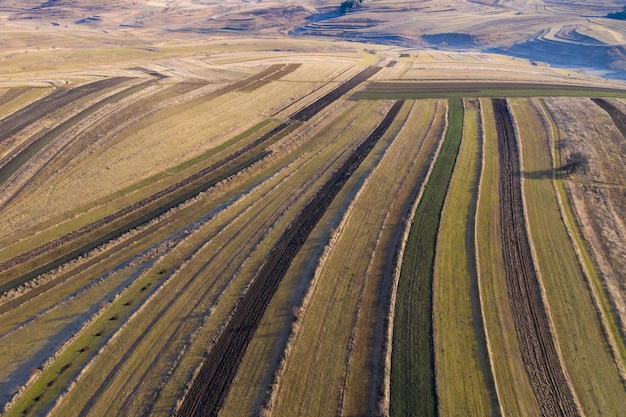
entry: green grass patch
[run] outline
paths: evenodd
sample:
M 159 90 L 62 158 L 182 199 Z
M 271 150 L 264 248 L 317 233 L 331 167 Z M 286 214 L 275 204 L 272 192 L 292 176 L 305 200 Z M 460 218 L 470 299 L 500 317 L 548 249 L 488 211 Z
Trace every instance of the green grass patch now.
M 520 83 L 508 82 L 463 82 L 459 81 L 435 82 L 415 82 L 411 81 L 395 82 L 374 81 L 366 84 L 365 88 L 351 95 L 352 99 L 358 100 L 365 99 L 395 99 L 448 98 L 477 97 L 613 97 L 626 98 L 626 90 L 613 89 L 590 86 L 581 86 L 562 84 Z
M 479 112 L 475 109 L 466 109 L 463 138 L 442 214 L 437 244 L 433 290 L 433 319 L 437 390 L 440 415 L 493 415 L 490 402 L 490 393 L 495 400 L 495 391 L 487 354 L 478 294 L 475 260 L 474 228 L 477 170 L 480 157 Z
M 464 114 L 462 100 L 450 100 L 448 114 L 448 127 L 444 141 L 414 217 L 403 258 L 397 292 L 396 313 L 394 321 L 392 362 L 391 369 L 391 387 L 390 410 L 392 416 L 437 416 L 437 402 L 435 390 L 434 359 L 432 337 L 432 281 L 437 237 L 440 217 L 461 140 Z

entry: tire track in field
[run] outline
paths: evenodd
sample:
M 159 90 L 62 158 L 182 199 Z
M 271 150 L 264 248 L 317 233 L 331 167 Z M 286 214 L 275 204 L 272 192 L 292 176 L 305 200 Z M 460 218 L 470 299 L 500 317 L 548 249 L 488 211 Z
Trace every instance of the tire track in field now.
M 176 414 L 179 417 L 204 416 L 216 416 L 222 406 L 249 343 L 280 283 L 295 256 L 336 195 L 387 130 L 403 105 L 403 101 L 398 101 L 392 107 L 378 127 L 368 136 L 311 199 L 279 238 L 253 280 L 248 290 L 239 301 L 229 322 L 211 349 Z
M 500 200 L 500 220 L 502 227 L 502 247 L 509 299 L 523 362 L 536 398 L 543 416 L 580 416 L 558 355 L 553 337 L 550 330 L 549 318 L 542 300 L 539 278 L 535 270 L 525 222 L 520 172 L 520 156 L 512 119 L 506 99 L 492 98 L 498 138 L 498 150 L 501 163 L 499 184 Z

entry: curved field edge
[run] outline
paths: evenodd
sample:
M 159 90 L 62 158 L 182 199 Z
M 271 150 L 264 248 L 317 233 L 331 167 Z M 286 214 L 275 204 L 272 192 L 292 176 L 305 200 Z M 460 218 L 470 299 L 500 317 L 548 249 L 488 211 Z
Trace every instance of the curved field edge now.
M 539 409 L 522 361 L 512 315 L 507 300 L 508 299 L 501 245 L 501 227 L 499 219 L 499 198 L 498 184 L 500 165 L 497 146 L 497 135 L 491 100 L 481 99 L 481 120 L 483 128 L 483 155 L 478 195 L 475 231 L 475 244 L 476 248 L 479 292 L 488 349 L 498 399 L 502 415 L 540 415 Z
M 604 329 L 605 334 L 613 352 L 614 357 L 621 374 L 622 383 L 626 385 L 626 343 L 617 313 L 614 308 L 607 290 L 602 282 L 602 278 L 592 252 L 581 231 L 580 220 L 572 207 L 571 197 L 566 186 L 566 179 L 555 176 L 552 181 L 559 204 L 560 213 L 577 256 L 579 262 L 583 270 L 597 311 Z M 552 144 L 551 151 L 553 168 L 561 166 L 560 145 L 563 140 L 560 137 L 558 128 L 549 109 L 541 99 L 535 103 L 541 108 L 545 122 L 549 124 L 550 136 Z
M 432 338 L 432 279 L 435 254 L 435 248 L 441 212 L 461 141 L 463 124 L 463 105 L 460 99 L 450 100 L 446 134 L 443 144 L 416 210 L 407 243 L 404 250 L 395 306 L 392 355 L 391 359 L 390 412 L 392 416 L 399 416 L 415 414 L 425 416 L 437 414 L 437 400 L 435 386 L 434 361 Z
M 626 398 L 620 376 L 603 333 L 602 325 L 596 313 L 594 304 L 581 268 L 561 217 L 551 178 L 537 179 L 527 178 L 534 172 L 549 172 L 553 169 L 550 148 L 551 143 L 549 125 L 540 120 L 542 115 L 528 100 L 510 100 L 521 144 L 522 169 L 524 173 L 523 188 L 527 222 L 535 260 L 537 264 L 542 292 L 552 324 L 555 343 L 583 413 L 590 416 L 617 415 Z
M 197 217 L 189 217 L 190 213 L 186 213 L 191 210 L 191 215 L 196 212 L 196 216 L 204 216 L 207 218 L 203 222 L 212 219 L 210 218 L 216 214 L 210 214 L 215 212 L 217 205 L 218 215 L 221 211 L 220 206 L 220 201 L 213 201 L 218 194 L 213 192 L 197 202 L 198 207 L 194 208 L 192 204 L 188 209 L 182 210 L 177 212 L 175 217 L 171 217 L 168 221 L 180 222 L 180 218 L 181 216 L 183 221 L 190 221 L 194 222 Z M 176 270 L 176 259 L 185 259 L 187 255 L 183 253 L 173 257 L 168 255 L 169 261 L 160 264 L 156 264 L 151 270 L 149 276 L 142 280 L 137 281 L 143 281 L 143 284 L 139 283 L 133 285 L 143 288 L 147 283 L 153 288 L 161 281 L 168 278 L 172 271 Z M 286 154 L 286 161 L 280 163 L 280 164 L 289 163 L 293 160 L 297 158 L 297 154 L 302 153 L 311 153 L 311 145 L 317 147 L 319 142 L 321 147 L 323 144 L 329 141 L 325 139 L 322 141 L 307 141 L 312 143 L 306 143 L 302 150 L 299 150 L 293 154 Z M 251 184 L 256 184 L 259 180 L 262 184 L 265 181 L 264 178 L 271 177 L 277 169 L 280 171 L 280 166 L 278 167 L 273 164 L 270 168 L 267 164 L 263 172 L 254 174 L 254 178 L 248 182 Z M 338 158 L 342 158 L 341 154 L 342 155 L 346 153 L 345 151 L 338 152 L 338 148 L 337 141 L 332 141 L 332 147 L 325 152 L 331 156 L 323 159 L 329 162 L 325 162 L 322 164 L 318 164 L 321 168 L 325 167 L 327 163 L 331 163 Z M 317 178 L 319 174 L 311 175 L 311 169 L 302 169 L 302 168 L 298 170 L 297 176 L 302 177 L 306 177 L 307 181 L 311 181 L 311 177 Z M 359 112 L 355 111 L 355 106 L 348 106 L 352 110 L 345 113 L 349 116 L 349 113 L 353 113 L 362 118 L 366 116 L 368 112 Z M 241 191 L 237 191 L 233 192 L 229 192 L 230 195 L 238 200 L 238 196 Z M 123 307 L 118 304 L 122 304 L 121 301 L 117 303 L 117 309 L 128 310 L 128 307 Z M 141 297 L 134 296 L 134 305 L 141 301 Z M 121 321 L 125 318 L 123 314 L 118 314 L 118 317 L 116 321 Z M 37 390 L 31 390 L 35 394 L 29 394 L 31 399 L 36 396 Z M 173 231 L 179 230 L 176 228 L 172 229 L 171 227 L 163 226 L 167 229 L 168 228 Z M 215 242 L 216 248 L 221 246 L 222 244 L 218 242 Z M 297 195 L 301 195 L 297 191 L 294 195 L 292 192 L 292 198 Z M 117 313 L 114 312 L 106 316 L 111 317 Z M 313 157 L 317 157 L 317 153 L 313 152 Z M 108 323 L 105 317 L 102 321 L 105 323 Z M 347 119 L 349 123 L 353 123 L 349 117 L 348 119 Z M 101 334 L 101 336 L 108 337 L 106 334 Z M 93 352 L 94 348 L 93 343 L 91 351 Z M 81 346 L 77 346 L 77 350 L 81 348 Z M 344 122 L 339 124 L 341 125 L 347 123 Z M 162 233 L 157 231 L 156 231 L 153 233 Z M 183 262 L 182 267 L 187 262 Z M 224 265 L 225 264 L 229 263 L 224 261 Z M 326 116 L 326 120 L 330 119 Z M 241 236 L 245 238 L 245 234 Z M 28 401 L 26 397 L 24 401 Z M 344 112 L 339 114 L 344 115 Z M 208 211 L 208 215 L 207 216 L 206 211 Z M 183 230 L 188 227 L 185 226 Z M 196 227 L 195 225 L 191 230 Z M 209 208 L 207 210 L 207 204 Z M 218 276 L 221 274 L 215 274 Z M 80 343 L 78 340 L 76 343 Z M 90 373 L 94 373 L 91 370 Z M 357 117 L 353 115 L 352 117 Z M 204 202 L 201 200 L 206 200 Z M 205 208 L 203 211 L 203 206 Z M 150 237 L 153 235 L 151 233 Z M 154 279 L 156 279 L 156 284 Z M 78 364 L 76 362 L 75 366 Z M 228 189 L 228 186 L 225 187 Z M 183 222 L 182 225 L 185 225 Z M 280 228 L 277 229 L 280 231 Z M 206 348 L 201 349 L 205 350 Z M 51 373 L 54 375 L 54 372 Z M 201 221 L 200 225 L 202 225 Z M 180 225 L 177 227 L 181 227 Z M 94 333 L 96 332 L 94 329 Z M 45 379 L 43 382 L 45 383 Z M 352 148 L 353 146 L 349 147 Z
M 559 353 L 558 343 L 552 332 L 549 307 L 543 297 L 541 277 L 536 269 L 536 258 L 531 246 L 531 238 L 528 233 L 527 215 L 521 177 L 521 148 L 519 132 L 516 128 L 508 100 L 503 98 L 492 98 L 498 139 L 498 152 L 500 160 L 499 186 L 500 198 L 500 221 L 502 228 L 502 252 L 504 263 L 508 297 L 515 322 L 515 327 L 522 357 L 529 379 L 542 414 L 575 416 L 580 415 L 579 405 L 570 383 Z
M 489 362 L 478 294 L 474 229 L 479 163 L 481 158 L 480 113 L 479 100 L 465 101 L 465 114 L 463 136 L 454 170 L 442 212 L 437 241 L 433 285 L 433 323 L 436 384 L 439 414 L 444 416 L 459 413 L 463 415 L 499 415 L 499 408 Z

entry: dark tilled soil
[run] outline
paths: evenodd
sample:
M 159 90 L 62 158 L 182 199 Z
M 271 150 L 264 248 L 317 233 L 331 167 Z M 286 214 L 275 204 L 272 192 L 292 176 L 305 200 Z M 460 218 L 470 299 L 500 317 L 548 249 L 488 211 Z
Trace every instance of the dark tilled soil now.
M 616 107 L 605 99 L 597 98 L 590 99 L 609 114 L 609 115 L 624 138 L 626 139 L 626 115 Z
M 176 415 L 180 417 L 201 416 L 217 416 L 227 395 L 247 347 L 280 283 L 291 263 L 313 229 L 326 211 L 334 198 L 389 127 L 403 105 L 403 101 L 397 101 L 380 124 L 358 147 L 311 199 L 281 236 L 270 252 L 263 265 L 254 278 L 250 287 L 236 307 L 230 321 L 213 346 Z
M 501 164 L 499 188 L 500 192 L 500 219 L 502 231 L 502 244 L 509 299 L 514 319 L 523 362 L 536 398 L 543 416 L 578 416 L 579 414 L 560 362 L 550 330 L 548 317 L 541 297 L 539 280 L 533 265 L 532 255 L 525 222 L 520 175 L 520 156 L 511 116 L 505 99 L 492 98 L 498 134 L 498 147 Z

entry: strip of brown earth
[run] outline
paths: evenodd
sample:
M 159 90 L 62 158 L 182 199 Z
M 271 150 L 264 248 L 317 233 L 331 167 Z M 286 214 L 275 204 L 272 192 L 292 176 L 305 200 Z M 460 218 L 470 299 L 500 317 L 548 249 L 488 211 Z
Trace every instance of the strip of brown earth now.
M 377 128 L 368 136 L 312 198 L 283 233 L 270 252 L 263 265 L 254 278 L 249 288 L 237 305 L 228 324 L 212 347 L 176 414 L 179 417 L 204 416 L 217 416 L 222 406 L 249 343 L 280 283 L 295 256 L 334 198 L 392 123 L 404 103 L 400 101 L 395 103 Z
M 579 416 L 578 411 L 560 361 L 550 329 L 549 319 L 541 297 L 540 282 L 535 270 L 525 222 L 520 172 L 520 156 L 512 119 L 505 99 L 492 99 L 498 136 L 498 150 L 501 163 L 499 187 L 500 195 L 500 219 L 502 227 L 502 249 L 507 282 L 507 290 L 514 319 L 523 362 L 536 398 L 543 416 Z
M 611 118 L 622 135 L 626 140 L 626 115 L 611 103 L 603 99 L 599 98 L 592 98 L 591 100 L 608 113 Z

